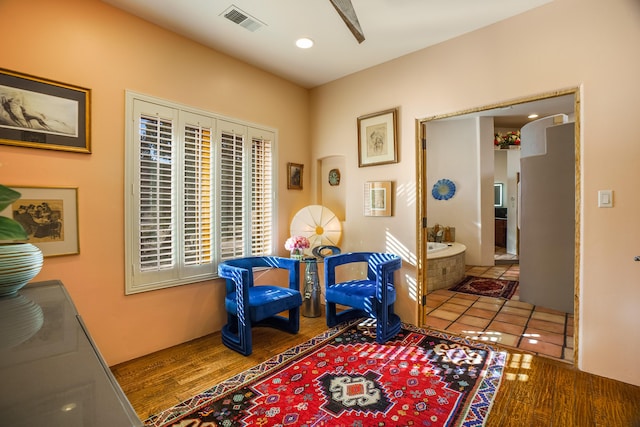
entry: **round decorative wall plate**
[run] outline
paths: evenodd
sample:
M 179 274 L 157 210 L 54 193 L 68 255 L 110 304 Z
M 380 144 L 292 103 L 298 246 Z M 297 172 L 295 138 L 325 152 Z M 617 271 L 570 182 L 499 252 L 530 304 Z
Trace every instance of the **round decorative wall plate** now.
M 339 169 L 330 169 L 328 177 L 328 181 L 331 186 L 335 186 L 339 185 L 340 181 L 340 173 Z
M 456 189 L 455 184 L 451 181 L 447 179 L 439 179 L 434 185 L 432 191 L 432 195 L 435 199 L 440 200 L 448 200 L 454 196 Z

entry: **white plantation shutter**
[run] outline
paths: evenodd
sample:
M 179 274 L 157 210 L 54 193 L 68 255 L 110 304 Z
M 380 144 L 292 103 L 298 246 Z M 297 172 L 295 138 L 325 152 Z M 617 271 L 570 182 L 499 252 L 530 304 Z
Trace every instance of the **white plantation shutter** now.
M 183 192 L 182 219 L 184 238 L 183 256 L 184 266 L 188 271 L 189 276 L 196 274 L 207 274 L 211 272 L 213 263 L 213 165 L 213 119 L 189 113 L 182 113 L 181 118 L 184 146 L 184 157 Z
M 220 124 L 221 128 L 220 137 L 221 146 L 220 165 L 221 178 L 220 193 L 220 259 L 225 260 L 245 256 L 246 244 L 244 227 L 245 203 L 245 190 L 246 174 L 244 142 L 246 137 L 244 133 L 245 127 L 224 122 Z
M 252 180 L 251 184 L 252 190 L 251 223 L 251 251 L 253 255 L 269 255 L 273 253 L 272 227 L 273 217 L 272 160 L 273 133 L 250 129 L 252 156 Z
M 177 116 L 175 110 L 152 104 L 134 103 L 135 127 L 135 148 L 138 179 L 131 189 L 138 217 L 133 227 L 133 239 L 128 240 L 133 246 L 133 284 L 143 284 L 149 281 L 160 282 L 171 280 L 177 276 L 173 270 L 175 263 L 175 238 L 172 218 L 175 206 L 175 198 L 173 188 L 175 157 L 174 145 Z
M 273 132 L 222 119 L 214 115 L 127 91 L 127 142 L 125 183 L 128 193 L 125 203 L 126 294 L 134 293 L 211 279 L 217 277 L 217 263 L 223 260 L 250 255 L 269 255 L 273 253 L 274 201 L 273 167 L 275 136 Z
M 141 171 L 138 191 L 139 195 L 140 211 L 139 245 L 141 254 L 140 265 L 141 271 L 156 271 L 172 267 L 174 263 L 174 258 L 172 254 L 174 240 L 171 221 L 173 205 L 172 179 L 173 149 L 171 139 L 173 131 L 173 121 L 143 115 L 140 119 L 140 167 Z
M 220 225 L 221 233 L 220 259 L 225 260 L 245 256 L 269 255 L 273 253 L 273 213 L 272 166 L 274 133 L 240 125 L 236 123 L 220 121 L 221 160 L 220 165 L 221 174 Z

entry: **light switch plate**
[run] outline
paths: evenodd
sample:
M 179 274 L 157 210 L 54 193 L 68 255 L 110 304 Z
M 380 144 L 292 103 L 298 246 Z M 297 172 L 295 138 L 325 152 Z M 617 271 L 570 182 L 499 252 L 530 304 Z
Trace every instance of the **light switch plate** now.
M 612 208 L 613 206 L 613 191 L 611 190 L 599 190 L 598 193 L 598 207 L 603 208 Z

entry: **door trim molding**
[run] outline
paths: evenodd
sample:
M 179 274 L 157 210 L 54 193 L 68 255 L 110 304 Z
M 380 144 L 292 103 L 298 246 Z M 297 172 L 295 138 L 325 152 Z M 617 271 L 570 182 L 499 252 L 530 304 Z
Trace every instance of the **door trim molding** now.
M 574 95 L 575 151 L 575 234 L 574 257 L 574 335 L 573 360 L 574 366 L 579 367 L 579 346 L 578 333 L 580 314 L 580 296 L 581 234 L 582 177 L 581 158 L 581 87 L 573 87 L 540 94 L 449 113 L 441 114 L 415 120 L 416 149 L 416 187 L 417 192 L 416 219 L 417 240 L 416 244 L 417 256 L 416 263 L 417 289 L 418 293 L 417 297 L 419 326 L 423 326 L 426 313 L 427 287 L 427 230 L 426 226 L 427 210 L 427 203 L 429 191 L 426 187 L 426 164 L 427 160 L 426 139 L 426 124 L 431 121 L 465 115 L 471 115 L 498 108 L 502 108 L 567 95 Z

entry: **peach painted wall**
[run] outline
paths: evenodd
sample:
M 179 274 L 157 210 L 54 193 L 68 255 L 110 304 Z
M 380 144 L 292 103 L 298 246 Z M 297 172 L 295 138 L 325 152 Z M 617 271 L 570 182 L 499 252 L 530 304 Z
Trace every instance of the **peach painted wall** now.
M 287 161 L 309 164 L 309 147 L 298 142 L 308 140 L 309 130 L 308 94 L 307 90 L 134 17 L 97 0 L 32 0 L 3 0 L 0 4 L 4 35 L 0 67 L 88 88 L 92 90 L 92 154 L 80 154 L 0 145 L 0 182 L 10 185 L 78 187 L 80 254 L 45 259 L 44 268 L 34 280 L 61 279 L 66 286 L 107 362 L 115 364 L 219 330 L 224 321 L 222 281 L 202 283 L 128 296 L 124 295 L 124 235 L 123 222 L 124 126 L 125 88 L 242 120 L 278 129 L 278 176 L 279 242 L 287 238 L 290 219 L 297 210 L 308 203 L 310 191 L 286 191 L 286 166 Z M 305 183 L 310 171 L 305 169 Z
M 313 89 L 311 95 L 311 122 L 312 157 L 345 156 L 347 194 L 361 195 L 363 182 L 371 180 L 393 180 L 397 183 L 395 216 L 388 218 L 362 217 L 362 196 L 347 199 L 343 238 L 346 250 L 371 249 L 395 249 L 405 257 L 398 311 L 405 320 L 417 320 L 415 269 L 416 231 L 415 180 L 416 139 L 415 120 L 579 86 L 582 92 L 581 129 L 581 189 L 580 224 L 579 369 L 640 386 L 640 370 L 636 368 L 636 356 L 640 351 L 638 332 L 640 328 L 640 262 L 633 262 L 634 255 L 640 255 L 640 193 L 637 188 L 640 181 L 640 140 L 634 126 L 638 116 L 640 61 L 637 44 L 640 39 L 640 4 L 635 0 L 556 0 L 551 3 L 518 16 L 452 40 Z M 397 165 L 357 168 L 356 117 L 400 106 L 399 127 L 400 161 Z M 614 209 L 597 208 L 597 190 L 612 189 L 614 193 Z

